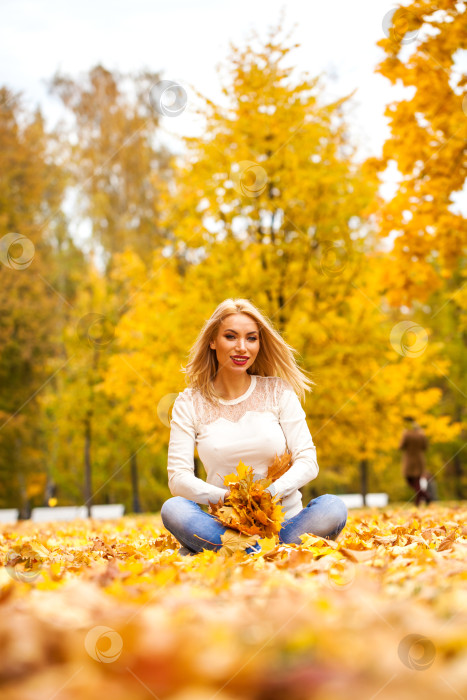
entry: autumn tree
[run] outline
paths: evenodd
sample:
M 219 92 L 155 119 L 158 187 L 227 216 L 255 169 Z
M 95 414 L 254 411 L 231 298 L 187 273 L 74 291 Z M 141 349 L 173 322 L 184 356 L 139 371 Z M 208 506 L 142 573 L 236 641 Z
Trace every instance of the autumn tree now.
M 89 509 L 93 504 L 120 502 L 125 504 L 127 511 L 139 512 L 160 506 L 162 502 L 152 472 L 155 462 L 153 454 L 149 455 L 147 446 L 151 441 L 151 435 L 144 437 L 137 421 L 133 424 L 127 419 L 133 408 L 130 404 L 109 397 L 100 390 L 109 360 L 115 351 L 115 327 L 118 317 L 114 316 L 116 288 L 91 260 L 86 273 L 82 276 L 80 289 L 73 300 L 73 306 L 62 336 L 62 344 L 69 361 L 57 377 L 54 386 L 42 394 L 40 401 L 44 416 L 43 422 L 47 440 L 50 472 L 57 490 L 58 504 L 84 503 Z
M 427 0 L 418 0 L 394 11 L 387 28 L 387 37 L 377 43 L 387 54 L 376 69 L 394 84 L 400 80 L 405 87 L 413 89 L 412 97 L 388 104 L 385 114 L 389 120 L 391 136 L 384 145 L 381 167 L 386 166 L 390 160 L 394 160 L 402 177 L 395 196 L 378 214 L 382 235 L 396 234 L 392 262 L 387 271 L 389 300 L 409 304 L 413 299 L 424 300 L 446 280 L 451 279 L 451 285 L 459 284 L 459 263 L 466 255 L 467 226 L 465 218 L 457 209 L 454 194 L 463 189 L 467 172 L 466 149 L 466 90 L 467 78 L 456 70 L 456 60 L 460 51 L 467 48 L 467 16 L 465 4 L 444 0 L 435 3 Z M 411 46 L 410 57 L 402 49 Z
M 166 148 L 157 142 L 157 132 L 160 116 L 152 96 L 161 79 L 158 74 L 142 71 L 136 75 L 108 71 L 101 65 L 96 65 L 88 74 L 77 79 L 56 73 L 49 84 L 50 92 L 58 96 L 71 118 L 69 126 L 61 125 L 62 142 L 74 194 L 78 203 L 74 219 L 86 222 L 91 229 L 91 243 L 95 250 L 102 246 L 106 265 L 111 266 L 112 256 L 128 247 L 136 251 L 144 261 L 150 260 L 153 251 L 161 242 L 162 232 L 160 224 L 160 190 L 166 184 L 168 154 Z
M 72 118 L 68 125 L 59 124 L 56 147 L 67 176 L 70 198 L 79 204 L 73 211 L 74 223 L 80 222 L 89 226 L 89 247 L 96 254 L 81 278 L 81 289 L 74 299 L 70 299 L 70 309 L 63 332 L 63 343 L 67 354 L 74 358 L 62 375 L 60 383 L 45 399 L 54 462 L 53 469 L 60 486 L 62 499 L 83 499 L 90 506 L 94 495 L 114 499 L 117 491 L 127 504 L 131 483 L 133 509 L 140 510 L 142 506 L 138 488 L 141 432 L 122 418 L 129 412 L 126 407 L 108 399 L 96 389 L 102 379 L 108 357 L 113 353 L 113 344 L 91 337 L 94 332 L 106 334 L 124 312 L 126 299 L 121 286 L 112 284 L 109 276 L 116 253 L 127 249 L 137 251 L 141 259 L 147 261 L 162 241 L 159 220 L 159 189 L 166 186 L 167 153 L 156 141 L 159 114 L 153 93 L 159 82 L 159 75 L 143 71 L 136 75 L 112 73 L 97 65 L 84 78 L 74 79 L 57 73 L 50 82 L 50 91 L 59 97 Z M 99 259 L 101 271 L 94 266 Z M 109 478 L 117 472 L 120 478 Z
M 44 446 L 38 400 L 41 391 L 65 362 L 60 353 L 57 341 L 59 330 L 57 323 L 61 301 L 48 280 L 49 270 L 54 268 L 55 244 L 56 236 L 67 237 L 61 228 L 60 212 L 64 183 L 59 167 L 51 159 L 49 139 L 41 112 L 37 110 L 31 115 L 25 107 L 21 97 L 4 86 L 0 91 L 0 401 L 0 438 L 1 502 L 5 505 L 17 505 L 26 516 L 32 503 L 40 504 L 47 477 L 47 457 Z
M 458 195 L 464 191 L 467 171 L 467 78 L 458 68 L 459 58 L 467 47 L 467 11 L 463 2 L 417 0 L 387 13 L 386 37 L 377 43 L 386 53 L 377 70 L 393 84 L 399 81 L 409 90 L 407 98 L 389 104 L 386 111 L 392 136 L 385 143 L 379 167 L 383 170 L 392 160 L 397 166 L 401 179 L 394 197 L 376 212 L 381 236 L 393 236 L 394 244 L 381 278 L 381 289 L 389 303 L 395 307 L 403 305 L 412 310 L 414 320 L 432 333 L 434 339 L 444 344 L 443 357 L 448 366 L 435 384 L 442 392 L 443 399 L 440 410 L 449 412 L 453 421 L 464 428 L 440 455 L 454 478 L 456 497 L 464 497 L 466 485 L 463 470 L 466 429 L 465 398 L 467 394 L 465 363 L 467 340 L 466 248 L 467 226 Z

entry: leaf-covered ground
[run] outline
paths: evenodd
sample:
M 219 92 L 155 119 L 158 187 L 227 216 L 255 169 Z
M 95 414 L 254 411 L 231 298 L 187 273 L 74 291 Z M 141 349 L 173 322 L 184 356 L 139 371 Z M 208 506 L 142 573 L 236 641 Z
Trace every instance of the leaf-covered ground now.
M 140 700 L 172 698 L 176 700 L 290 700 L 348 698 L 363 700 L 467 698 L 467 512 L 461 504 L 433 504 L 419 509 L 409 507 L 351 510 L 346 527 L 336 542 L 305 535 L 302 545 L 276 546 L 273 538 L 261 541 L 261 554 L 205 552 L 192 557 L 178 555 L 178 543 L 163 527 L 159 515 L 126 517 L 114 522 L 84 521 L 38 525 L 27 522 L 2 527 L 0 542 L 3 566 L 0 570 L 0 693 L 3 700 Z

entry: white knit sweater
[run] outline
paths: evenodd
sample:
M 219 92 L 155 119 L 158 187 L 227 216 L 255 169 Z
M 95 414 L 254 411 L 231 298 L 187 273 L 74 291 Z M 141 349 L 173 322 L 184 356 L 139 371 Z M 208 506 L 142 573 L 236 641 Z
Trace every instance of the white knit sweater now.
M 232 400 L 219 399 L 219 405 L 206 400 L 199 391 L 188 388 L 180 393 L 173 404 L 168 459 L 168 478 L 169 488 L 173 496 L 182 496 L 201 504 L 216 502 L 228 492 L 223 480 L 225 475 L 235 472 L 239 461 L 253 468 L 254 478 L 266 477 L 268 467 L 276 455 L 282 455 L 287 448 L 292 452 L 293 466 L 268 488 L 273 495 L 279 494 L 286 520 L 295 515 L 303 508 L 301 493 L 298 489 L 317 477 L 319 470 L 316 457 L 316 450 L 306 420 L 306 415 L 292 386 L 282 378 L 251 375 L 250 387 L 243 395 Z M 206 471 L 207 481 L 194 476 L 194 453 L 195 445 Z

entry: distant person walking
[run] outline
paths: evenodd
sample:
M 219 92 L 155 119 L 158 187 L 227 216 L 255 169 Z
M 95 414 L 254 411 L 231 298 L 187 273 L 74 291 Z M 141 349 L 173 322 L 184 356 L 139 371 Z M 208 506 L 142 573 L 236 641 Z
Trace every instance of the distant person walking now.
M 403 451 L 402 460 L 402 472 L 407 482 L 415 490 L 415 504 L 418 506 L 423 499 L 428 504 L 432 499 L 426 488 L 425 484 L 421 485 L 421 479 L 424 475 L 426 470 L 425 453 L 428 445 L 428 441 L 423 429 L 419 426 L 414 418 L 408 416 L 403 419 L 406 421 L 407 426 L 402 435 L 401 441 L 398 449 Z

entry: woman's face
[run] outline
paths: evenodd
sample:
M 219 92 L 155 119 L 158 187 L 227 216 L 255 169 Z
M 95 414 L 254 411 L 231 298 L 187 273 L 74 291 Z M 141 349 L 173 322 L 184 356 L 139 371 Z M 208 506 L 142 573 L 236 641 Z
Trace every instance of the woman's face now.
M 234 372 L 242 373 L 252 366 L 259 351 L 259 331 L 258 324 L 249 316 L 243 313 L 236 313 L 228 316 L 222 322 L 216 339 L 210 342 L 210 347 L 216 350 L 216 354 L 219 365 L 219 369 L 225 369 Z M 237 356 L 248 359 L 243 364 L 237 363 L 232 359 Z

